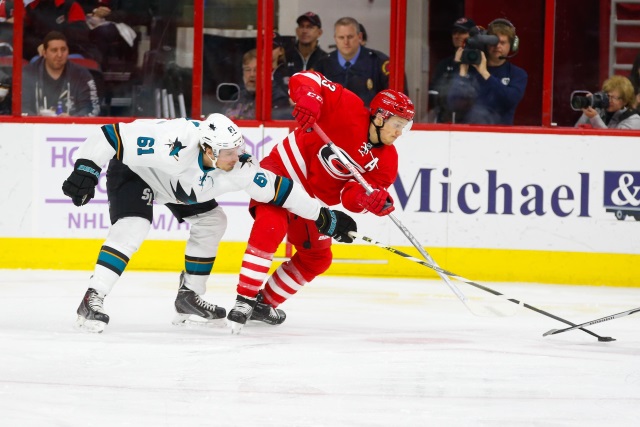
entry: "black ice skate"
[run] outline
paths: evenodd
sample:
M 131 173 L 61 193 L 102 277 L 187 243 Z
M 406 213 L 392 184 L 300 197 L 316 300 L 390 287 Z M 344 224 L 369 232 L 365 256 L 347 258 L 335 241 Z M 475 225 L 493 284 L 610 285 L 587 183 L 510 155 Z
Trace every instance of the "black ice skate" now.
M 80 329 L 87 332 L 102 333 L 109 321 L 109 316 L 103 311 L 103 305 L 104 295 L 100 295 L 97 291 L 90 287 L 86 292 L 84 297 L 77 311 L 78 316 L 76 322 L 76 326 Z
M 246 297 L 241 295 L 237 295 L 235 305 L 229 313 L 227 318 L 231 322 L 232 334 L 239 334 L 249 318 L 250 318 L 253 310 L 257 302 L 256 299 Z
M 277 325 L 281 324 L 285 321 L 286 317 L 286 313 L 281 309 L 277 309 L 268 304 L 264 302 L 264 298 L 261 291 L 257 296 L 257 301 L 255 306 L 251 314 L 250 320 L 256 321 L 260 321 L 266 323 L 270 325 Z
M 180 278 L 180 287 L 175 302 L 175 308 L 177 313 L 172 322 L 175 325 L 191 325 L 213 327 L 221 327 L 226 326 L 225 315 L 226 317 L 226 311 L 223 307 L 219 307 L 200 298 L 198 294 L 185 286 L 184 279 L 184 272 L 182 272 Z

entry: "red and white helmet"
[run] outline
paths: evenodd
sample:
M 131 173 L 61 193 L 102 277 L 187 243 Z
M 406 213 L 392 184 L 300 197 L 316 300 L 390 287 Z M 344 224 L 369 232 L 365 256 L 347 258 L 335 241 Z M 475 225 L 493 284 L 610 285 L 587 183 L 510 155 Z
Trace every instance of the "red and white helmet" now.
M 385 120 L 394 115 L 407 120 L 411 122 L 413 120 L 415 113 L 414 103 L 403 93 L 390 89 L 386 89 L 376 94 L 370 104 L 371 115 L 374 116 L 378 113 L 382 113 L 384 120 Z

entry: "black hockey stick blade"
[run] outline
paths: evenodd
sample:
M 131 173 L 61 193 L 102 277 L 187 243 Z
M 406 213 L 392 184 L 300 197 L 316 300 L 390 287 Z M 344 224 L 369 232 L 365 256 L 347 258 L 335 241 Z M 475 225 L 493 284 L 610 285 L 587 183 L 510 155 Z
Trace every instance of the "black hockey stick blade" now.
M 572 327 L 561 329 L 552 329 L 544 333 L 543 336 L 552 335 L 565 332 L 599 323 L 634 314 L 640 312 L 640 307 L 639 307 L 612 315 L 603 317 L 602 318 L 583 323 Z M 610 341 L 615 340 L 611 339 Z

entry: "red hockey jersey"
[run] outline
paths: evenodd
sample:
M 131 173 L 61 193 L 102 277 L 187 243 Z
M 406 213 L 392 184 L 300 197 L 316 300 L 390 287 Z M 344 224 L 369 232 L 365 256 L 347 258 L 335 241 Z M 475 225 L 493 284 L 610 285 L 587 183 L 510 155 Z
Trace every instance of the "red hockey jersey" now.
M 339 84 L 329 81 L 320 73 L 309 71 L 298 73 L 291 77 L 289 84 L 289 92 L 293 97 L 299 87 L 308 86 L 324 100 L 319 118 L 316 123 L 353 164 L 373 188 L 388 188 L 394 181 L 397 175 L 398 155 L 395 147 L 380 144 L 374 147 L 368 141 L 368 132 L 370 121 L 370 113 L 359 97 Z M 261 161 L 261 166 L 278 174 L 286 176 L 302 184 L 309 194 L 316 197 L 328 206 L 342 204 L 345 208 L 353 212 L 363 212 L 363 208 L 355 202 L 356 195 L 365 191 L 332 151 L 312 129 L 305 131 L 298 127 L 282 141 L 275 146 L 268 156 Z

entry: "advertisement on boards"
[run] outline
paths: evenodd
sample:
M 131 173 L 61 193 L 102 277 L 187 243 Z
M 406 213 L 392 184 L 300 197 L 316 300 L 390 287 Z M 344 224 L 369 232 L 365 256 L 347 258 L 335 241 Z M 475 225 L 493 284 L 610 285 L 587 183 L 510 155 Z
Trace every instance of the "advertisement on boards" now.
M 620 207 L 631 216 L 640 205 L 640 169 L 637 159 L 637 139 L 633 138 L 538 134 L 443 132 L 411 132 L 398 141 L 400 160 L 399 176 L 394 185 L 396 203 L 403 211 L 397 214 L 411 230 L 419 230 L 416 237 L 429 246 L 452 247 L 624 253 L 640 254 L 640 223 L 632 216 L 622 222 L 609 211 Z
M 436 131 L 413 131 L 396 141 L 399 157 L 398 178 L 389 190 L 397 208 L 394 214 L 425 247 L 501 249 L 636 254 L 640 253 L 640 171 L 637 160 L 638 138 L 574 135 Z M 96 126 L 90 125 L 15 125 L 3 125 L 3 131 L 8 140 L 23 142 L 5 147 L 11 159 L 0 172 L 6 185 L 1 190 L 2 196 L 11 203 L 0 221 L 0 235 L 5 237 L 104 238 L 110 225 L 104 171 L 97 188 L 95 199 L 85 206 L 76 207 L 62 194 L 61 185 L 72 170 L 78 148 Z M 248 201 L 245 193 L 232 193 L 218 199 L 230 219 L 225 241 L 246 241 L 252 222 L 247 210 Z M 362 233 L 390 245 L 409 246 L 408 240 L 388 218 L 354 214 Z M 261 159 L 274 145 L 288 134 L 288 128 L 243 128 L 248 150 Z M 165 240 L 183 240 L 188 232 L 187 224 L 178 224 L 166 208 L 156 205 L 150 239 Z

